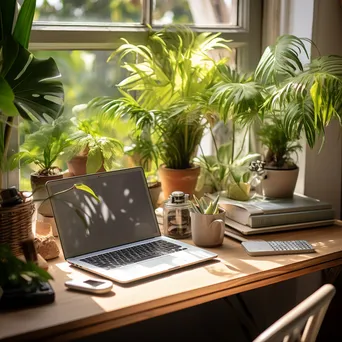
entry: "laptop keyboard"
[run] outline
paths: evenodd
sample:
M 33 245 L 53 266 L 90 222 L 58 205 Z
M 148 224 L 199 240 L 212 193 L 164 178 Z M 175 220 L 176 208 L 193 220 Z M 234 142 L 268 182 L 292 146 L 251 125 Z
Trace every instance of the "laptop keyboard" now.
M 113 251 L 99 255 L 85 258 L 81 259 L 80 261 L 86 262 L 92 265 L 103 268 L 108 270 L 111 269 L 142 261 L 161 256 L 174 253 L 180 251 L 187 249 L 188 248 L 177 245 L 173 243 L 161 240 L 151 242 L 144 244 L 126 248 L 121 250 Z

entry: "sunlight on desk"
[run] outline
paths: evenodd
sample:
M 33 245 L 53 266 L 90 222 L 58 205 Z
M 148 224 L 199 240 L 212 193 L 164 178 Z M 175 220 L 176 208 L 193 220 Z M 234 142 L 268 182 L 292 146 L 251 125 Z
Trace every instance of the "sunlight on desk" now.
M 204 303 L 228 296 L 315 272 L 342 264 L 342 226 L 335 225 L 329 227 L 264 235 L 265 240 L 278 240 L 306 239 L 314 246 L 318 253 L 291 255 L 280 255 L 257 257 L 250 257 L 238 242 L 225 238 L 223 246 L 210 249 L 219 255 L 218 259 L 126 285 L 114 284 L 112 292 L 102 296 L 98 296 L 67 290 L 64 281 L 71 279 L 97 276 L 83 271 L 69 265 L 62 256 L 49 262 L 49 271 L 55 279 L 51 283 L 57 295 L 54 304 L 12 312 L 0 313 L 0 338 L 13 337 L 20 339 L 24 334 L 26 338 L 48 340 L 77 338 L 112 329 Z M 191 239 L 185 241 L 191 243 Z

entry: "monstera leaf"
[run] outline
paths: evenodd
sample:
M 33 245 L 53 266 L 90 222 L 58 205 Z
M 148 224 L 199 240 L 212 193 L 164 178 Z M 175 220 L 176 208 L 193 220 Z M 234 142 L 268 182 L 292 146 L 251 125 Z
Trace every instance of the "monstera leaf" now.
M 14 116 L 20 114 L 23 118 L 27 120 L 36 118 L 41 121 L 46 121 L 46 116 L 56 119 L 62 111 L 63 105 L 64 95 L 62 83 L 57 79 L 61 76 L 53 59 L 42 60 L 36 59 L 28 49 L 30 35 L 36 4 L 36 0 L 25 0 L 17 15 L 15 15 L 15 11 L 17 4 L 16 0 L 7 0 L 5 1 L 0 1 L 0 59 L 0 110 L 4 116 Z
M 18 48 L 16 57 L 5 77 L 5 80 L 12 90 L 14 97 L 13 102 L 20 116 L 27 120 L 35 118 L 41 121 L 46 121 L 46 116 L 56 119 L 62 111 L 64 97 L 63 84 L 57 79 L 61 76 L 56 64 L 52 58 L 44 60 L 37 59 L 25 48 L 18 44 Z M 16 115 L 13 112 L 3 111 L 7 116 Z
M 0 77 L 0 112 L 3 112 L 8 114 L 6 115 L 12 116 L 17 115 L 18 112 L 14 104 L 14 101 L 15 97 L 13 92 L 10 86 L 5 79 L 1 76 Z
M 17 0 L 0 0 L 0 120 L 0 171 L 6 161 L 10 135 L 13 124 L 13 117 L 19 115 L 25 120 L 31 120 L 48 121 L 48 118 L 56 119 L 62 113 L 64 97 L 63 84 L 57 79 L 61 76 L 56 64 L 52 58 L 44 60 L 37 59 L 28 49 L 29 42 L 33 19 L 36 6 L 36 0 L 25 0 L 20 8 L 16 12 Z

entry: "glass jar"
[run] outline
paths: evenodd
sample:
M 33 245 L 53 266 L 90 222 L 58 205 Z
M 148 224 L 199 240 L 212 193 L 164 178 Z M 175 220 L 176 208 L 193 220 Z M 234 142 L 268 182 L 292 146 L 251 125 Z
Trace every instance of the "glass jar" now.
M 190 206 L 189 195 L 183 192 L 179 191 L 173 191 L 168 200 L 164 205 L 164 217 L 163 219 L 164 235 L 174 238 L 179 239 L 186 238 L 191 236 L 191 231 Z

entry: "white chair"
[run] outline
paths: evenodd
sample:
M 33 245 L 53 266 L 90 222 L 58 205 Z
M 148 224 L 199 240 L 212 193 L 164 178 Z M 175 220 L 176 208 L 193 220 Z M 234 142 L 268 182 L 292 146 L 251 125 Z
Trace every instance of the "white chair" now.
M 311 342 L 316 341 L 317 336 L 328 307 L 336 291 L 334 286 L 330 284 L 324 285 L 286 314 L 274 323 L 256 338 L 253 342 Z

